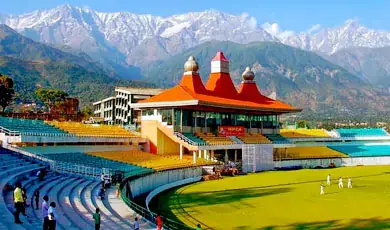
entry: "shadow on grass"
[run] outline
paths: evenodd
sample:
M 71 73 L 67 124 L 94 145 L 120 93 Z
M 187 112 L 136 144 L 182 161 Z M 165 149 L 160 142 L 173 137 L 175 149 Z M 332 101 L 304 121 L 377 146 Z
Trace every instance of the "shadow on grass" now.
M 180 203 L 178 208 L 187 208 L 212 205 L 232 203 L 233 202 L 239 202 L 244 199 L 274 195 L 288 192 L 292 190 L 291 188 L 245 188 L 243 189 L 239 189 L 216 191 L 212 192 L 190 193 L 180 194 L 179 201 Z
M 390 219 L 372 218 L 368 219 L 353 219 L 346 223 L 342 223 L 338 220 L 333 220 L 321 222 L 297 223 L 285 226 L 272 226 L 261 228 L 256 229 L 258 230 L 276 230 L 282 228 L 282 229 L 301 230 L 329 230 L 327 229 L 334 230 L 359 230 L 363 229 L 370 230 L 377 230 L 390 229 Z M 254 229 L 253 227 L 249 226 L 242 226 L 234 228 L 236 230 L 245 230 Z

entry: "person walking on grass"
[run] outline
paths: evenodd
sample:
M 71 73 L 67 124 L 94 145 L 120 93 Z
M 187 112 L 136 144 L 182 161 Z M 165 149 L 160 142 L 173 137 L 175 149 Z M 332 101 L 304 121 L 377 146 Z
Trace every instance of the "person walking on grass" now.
M 330 186 L 331 182 L 331 176 L 332 175 L 328 174 L 327 179 L 327 185 Z
M 51 202 L 48 210 L 49 227 L 48 229 L 51 230 L 55 230 L 56 228 L 56 221 L 58 217 L 56 211 L 56 204 L 55 202 Z
M 43 227 L 43 230 L 48 230 L 49 228 L 49 220 L 48 216 L 49 202 L 48 204 L 49 199 L 47 195 L 46 194 L 43 198 L 43 201 L 41 206 L 42 208 Z
M 343 181 L 342 177 L 339 177 L 339 181 L 338 186 L 339 188 L 343 188 Z
M 352 188 L 352 180 L 350 177 L 348 180 L 348 186 L 346 187 L 351 188 Z
M 17 182 L 16 185 L 16 187 L 13 194 L 14 196 L 14 203 L 16 211 L 15 210 L 14 217 L 14 222 L 17 224 L 22 224 L 22 222 L 20 220 L 20 214 L 23 210 L 24 201 L 22 191 L 22 187 L 20 182 Z
M 138 221 L 138 217 L 135 217 L 133 229 L 134 227 L 134 230 L 139 230 L 140 228 L 139 222 Z
M 95 230 L 100 230 L 101 219 L 100 210 L 99 208 L 96 208 L 96 210 L 94 214 L 93 215 L 94 222 L 95 226 Z
M 325 184 L 321 183 L 320 188 L 320 195 L 324 195 L 325 194 L 324 191 L 324 185 Z

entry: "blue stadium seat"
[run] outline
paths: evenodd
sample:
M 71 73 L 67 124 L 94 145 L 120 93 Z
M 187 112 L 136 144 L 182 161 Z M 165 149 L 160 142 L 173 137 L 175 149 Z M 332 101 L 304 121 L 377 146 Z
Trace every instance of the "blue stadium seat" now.
M 287 144 L 291 143 L 290 141 L 281 135 L 279 134 L 262 134 L 275 144 Z
M 327 146 L 332 149 L 346 154 L 350 156 L 351 157 L 365 157 L 386 156 L 390 156 L 390 145 L 346 145 L 342 146 Z
M 342 128 L 340 129 L 336 129 L 336 130 L 340 135 L 342 137 L 369 137 L 388 136 L 388 133 L 382 128 Z
M 66 132 L 50 125 L 46 124 L 44 121 L 40 120 L 22 119 L 16 118 L 0 117 L 0 126 L 12 131 L 17 131 L 21 133 L 22 135 L 37 136 L 66 136 L 71 135 Z

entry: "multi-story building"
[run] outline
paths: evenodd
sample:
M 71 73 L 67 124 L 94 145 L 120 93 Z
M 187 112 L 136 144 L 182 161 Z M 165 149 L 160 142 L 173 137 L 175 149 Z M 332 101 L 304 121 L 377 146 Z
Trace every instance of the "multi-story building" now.
M 94 111 L 94 116 L 104 118 L 104 122 L 110 124 L 133 125 L 139 122 L 138 118 L 140 110 L 135 110 L 131 108 L 131 105 L 139 101 L 150 97 L 160 93 L 165 89 L 158 88 L 145 88 L 123 87 L 115 87 L 115 96 L 104 99 L 93 103 Z

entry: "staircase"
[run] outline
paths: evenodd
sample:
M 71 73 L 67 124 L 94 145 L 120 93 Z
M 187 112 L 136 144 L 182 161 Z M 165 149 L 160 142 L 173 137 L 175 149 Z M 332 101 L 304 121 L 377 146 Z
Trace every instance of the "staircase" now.
M 184 137 L 184 136 L 176 132 L 177 133 L 174 133 L 173 128 L 169 128 L 161 123 L 161 122 L 156 121 L 158 129 L 170 138 L 177 143 L 182 145 L 191 151 L 196 151 L 198 150 L 198 146 L 193 142 L 187 138 L 180 139 L 182 138 L 180 137 Z

